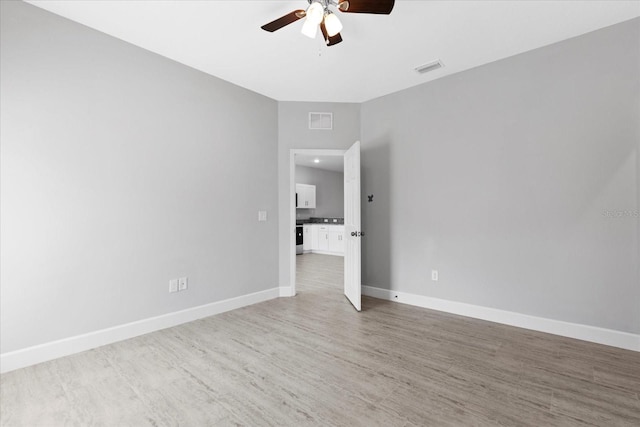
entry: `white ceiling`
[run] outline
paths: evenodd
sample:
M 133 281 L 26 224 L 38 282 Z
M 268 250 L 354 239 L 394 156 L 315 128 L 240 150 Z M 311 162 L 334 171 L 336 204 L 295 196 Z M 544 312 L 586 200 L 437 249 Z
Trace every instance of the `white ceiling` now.
M 294 10 L 306 8 L 307 0 L 266 1 L 116 0 L 35 0 L 30 3 L 179 62 L 280 101 L 361 102 L 461 71 L 640 16 L 640 1 L 558 1 L 425 1 L 397 0 L 391 16 L 337 13 L 344 26 L 342 43 L 327 48 L 319 36 L 314 40 L 300 34 L 301 20 L 273 33 L 264 32 L 260 26 Z M 414 67 L 439 59 L 445 64 L 445 68 L 423 75 L 414 72 Z
M 336 172 L 343 172 L 344 168 L 344 156 L 320 156 L 312 155 L 296 154 L 294 160 L 296 165 Z

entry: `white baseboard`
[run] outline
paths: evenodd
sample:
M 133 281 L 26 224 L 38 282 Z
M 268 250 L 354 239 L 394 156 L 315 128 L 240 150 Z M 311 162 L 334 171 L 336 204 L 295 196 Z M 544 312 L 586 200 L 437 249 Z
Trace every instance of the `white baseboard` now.
M 322 250 L 310 250 L 312 251 L 303 252 L 304 254 L 309 253 L 327 255 L 344 257 L 344 252 L 334 252 Z
M 279 297 L 288 297 L 295 296 L 293 293 L 291 285 L 287 287 L 280 287 L 279 290 Z
M 413 294 L 395 291 L 369 286 L 362 286 L 362 293 L 367 296 L 445 312 L 533 330 L 582 340 L 611 346 L 640 352 L 640 335 L 591 326 L 538 317 L 502 310 Z
M 0 372 L 3 373 L 84 351 L 101 346 L 120 341 L 210 316 L 279 297 L 282 289 L 277 287 L 271 289 L 228 299 L 129 323 L 30 347 L 0 355 Z

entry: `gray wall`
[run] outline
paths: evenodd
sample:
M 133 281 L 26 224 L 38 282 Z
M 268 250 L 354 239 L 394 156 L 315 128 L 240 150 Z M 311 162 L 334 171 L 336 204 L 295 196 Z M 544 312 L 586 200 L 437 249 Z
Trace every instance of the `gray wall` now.
M 362 104 L 363 194 L 375 194 L 374 202 L 363 204 L 363 228 L 368 236 L 363 241 L 363 284 L 555 319 L 634 333 L 640 332 L 640 279 L 638 269 L 639 221 L 632 215 L 620 218 L 608 216 L 607 211 L 638 211 L 640 116 L 640 18 L 445 78 Z M 430 282 L 430 269 L 439 269 L 440 281 Z
M 311 167 L 300 166 L 296 166 L 295 171 L 295 183 L 314 185 L 316 186 L 316 209 L 297 209 L 297 219 L 307 219 L 311 217 L 331 217 L 344 218 L 344 174 L 341 172 L 329 171 Z
M 2 1 L 1 12 L 1 280 L 1 352 L 5 352 L 278 286 L 277 179 L 277 106 L 276 102 L 24 3 Z M 189 276 L 189 291 L 168 294 L 168 279 Z M 268 210 L 270 221 L 257 223 L 257 210 Z
M 291 282 L 290 273 L 290 256 L 291 244 L 290 237 L 291 227 L 289 215 L 290 149 L 337 149 L 344 150 L 350 147 L 356 141 L 360 139 L 360 104 L 340 103 L 283 102 L 278 102 L 278 175 L 279 209 L 281 213 L 279 220 L 279 266 L 280 284 L 284 287 L 290 286 Z M 308 116 L 308 112 L 333 112 L 333 130 L 308 130 Z
M 459 74 L 363 104 L 276 102 L 20 2 L 1 2 L 0 207 L 0 316 L 1 353 L 289 283 L 289 151 L 293 148 L 345 149 L 362 136 L 363 194 L 375 194 L 374 203 L 363 203 L 364 284 L 630 332 L 640 333 L 640 276 L 638 260 L 640 180 L 639 19 Z M 334 131 L 307 130 L 309 111 L 334 112 Z M 190 290 L 169 295 L 168 279 L 189 275 Z M 269 222 L 257 223 L 257 210 L 269 210 Z M 431 268 L 440 270 L 440 282 L 428 280 Z M 633 213 L 622 218 L 606 214 L 621 211 Z

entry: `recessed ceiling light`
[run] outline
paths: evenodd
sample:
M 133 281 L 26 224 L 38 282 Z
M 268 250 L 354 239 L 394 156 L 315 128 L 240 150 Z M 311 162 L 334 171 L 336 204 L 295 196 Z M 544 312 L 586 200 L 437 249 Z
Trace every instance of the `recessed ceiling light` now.
M 316 158 L 315 160 L 314 158 L 314 163 L 319 163 L 320 161 L 320 160 Z

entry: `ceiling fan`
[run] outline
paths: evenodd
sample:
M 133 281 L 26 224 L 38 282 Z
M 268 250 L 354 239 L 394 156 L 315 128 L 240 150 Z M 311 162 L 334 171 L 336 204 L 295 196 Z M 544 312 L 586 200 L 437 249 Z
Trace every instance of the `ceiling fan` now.
M 282 28 L 302 18 L 306 18 L 301 31 L 305 35 L 311 38 L 315 38 L 319 26 L 320 29 L 327 46 L 332 46 L 341 42 L 342 38 L 340 32 L 343 28 L 342 24 L 336 15 L 329 7 L 332 6 L 345 13 L 390 14 L 394 6 L 395 0 L 306 0 L 310 4 L 306 10 L 298 9 L 262 26 L 265 31 L 273 32 Z

